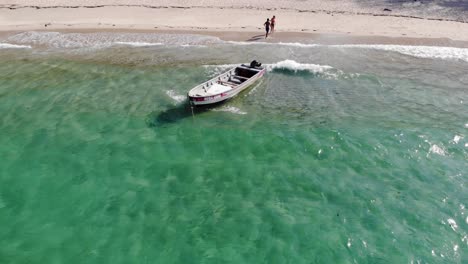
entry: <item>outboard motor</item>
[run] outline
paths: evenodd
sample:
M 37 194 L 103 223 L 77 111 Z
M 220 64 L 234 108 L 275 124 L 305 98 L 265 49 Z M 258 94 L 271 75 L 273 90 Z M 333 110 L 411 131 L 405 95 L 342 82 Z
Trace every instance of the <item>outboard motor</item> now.
M 255 60 L 253 60 L 250 64 L 250 68 L 260 67 L 261 65 L 261 63 L 260 63 Z

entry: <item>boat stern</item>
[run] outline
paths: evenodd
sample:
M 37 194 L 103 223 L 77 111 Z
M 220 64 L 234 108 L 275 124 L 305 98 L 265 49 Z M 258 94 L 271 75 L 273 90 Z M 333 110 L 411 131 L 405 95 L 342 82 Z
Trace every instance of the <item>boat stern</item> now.
M 188 95 L 188 99 L 190 104 L 193 106 L 202 105 L 206 105 L 221 102 L 229 98 L 227 93 L 222 93 L 220 94 L 209 96 L 194 96 Z

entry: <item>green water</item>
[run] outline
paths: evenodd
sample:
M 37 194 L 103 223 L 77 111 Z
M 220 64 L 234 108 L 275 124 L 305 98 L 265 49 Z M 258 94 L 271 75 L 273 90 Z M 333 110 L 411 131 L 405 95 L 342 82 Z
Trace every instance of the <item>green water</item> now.
M 468 64 L 462 61 L 416 58 L 392 52 L 368 51 L 361 53 L 324 47 L 318 52 L 301 48 L 270 45 L 265 47 L 227 45 L 214 50 L 201 47 L 110 48 L 81 54 L 28 50 L 0 50 L 0 263 L 468 263 L 467 163 L 468 159 L 468 97 L 466 71 Z M 183 99 L 190 88 L 226 68 L 215 66 L 246 61 L 258 50 L 260 60 L 272 66 L 263 79 L 237 98 L 212 109 L 192 112 Z M 334 67 L 325 71 L 303 70 L 277 64 L 285 59 Z

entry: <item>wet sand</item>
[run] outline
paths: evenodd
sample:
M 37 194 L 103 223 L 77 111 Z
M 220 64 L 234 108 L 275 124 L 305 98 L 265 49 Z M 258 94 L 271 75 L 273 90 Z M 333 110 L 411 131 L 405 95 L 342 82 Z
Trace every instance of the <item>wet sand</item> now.
M 99 1 L 66 1 L 60 0 L 46 1 L 14 0 L 0 5 L 0 30 L 4 34 L 27 31 L 96 32 L 100 31 L 135 32 L 195 33 L 217 36 L 224 40 L 245 41 L 290 42 L 336 44 L 390 44 L 446 46 L 465 47 L 468 40 L 468 23 L 428 18 L 409 17 L 382 13 L 371 14 L 359 9 L 358 5 L 352 1 L 344 1 L 341 5 L 328 1 L 293 1 L 288 5 L 267 0 L 263 0 L 252 3 L 248 1 L 205 1 L 202 6 L 195 6 L 189 1 L 151 1 L 141 0 L 129 2 L 121 0 Z M 276 15 L 277 19 L 276 32 L 265 40 L 263 25 L 264 19 Z

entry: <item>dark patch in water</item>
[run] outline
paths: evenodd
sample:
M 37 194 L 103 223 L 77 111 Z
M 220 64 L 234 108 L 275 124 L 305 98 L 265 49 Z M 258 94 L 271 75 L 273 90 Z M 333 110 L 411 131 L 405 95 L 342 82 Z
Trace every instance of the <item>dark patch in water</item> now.
M 154 112 L 150 114 L 146 122 L 148 126 L 152 128 L 176 123 L 186 118 L 190 117 L 194 117 L 199 114 L 206 112 L 218 106 L 223 104 L 225 102 L 218 102 L 220 103 L 213 104 L 206 106 L 202 106 L 192 107 L 189 103 L 185 103 L 178 106 L 174 108 L 170 108 L 161 112 Z
M 147 125 L 151 128 L 169 124 L 176 123 L 180 120 L 191 116 L 192 114 L 191 109 L 189 104 L 183 104 L 173 108 L 168 109 L 161 112 L 154 112 L 150 114 L 147 120 Z

